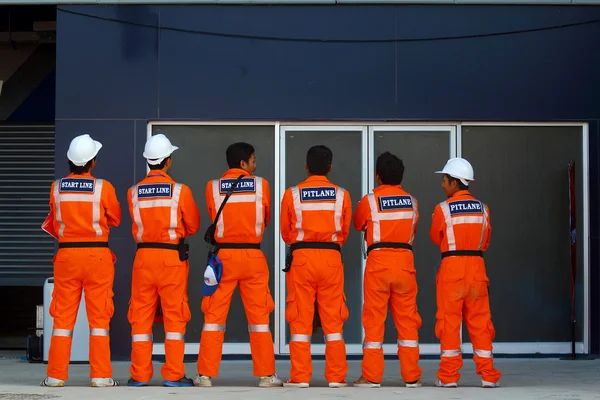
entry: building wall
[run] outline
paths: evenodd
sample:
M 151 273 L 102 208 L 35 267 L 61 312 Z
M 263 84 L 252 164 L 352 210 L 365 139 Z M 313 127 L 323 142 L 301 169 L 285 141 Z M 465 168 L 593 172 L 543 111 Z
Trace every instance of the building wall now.
M 95 174 L 113 182 L 124 210 L 122 225 L 111 233 L 111 247 L 118 257 L 115 280 L 116 311 L 111 328 L 113 356 L 117 359 L 129 357 L 129 327 L 126 317 L 131 281 L 131 266 L 135 250 L 125 198 L 127 188 L 146 174 L 142 154 L 148 120 L 297 120 L 542 121 L 573 120 L 590 122 L 590 238 L 593 317 L 592 338 L 596 339 L 591 350 L 598 351 L 598 272 L 600 229 L 598 222 L 600 156 L 600 105 L 597 100 L 600 89 L 600 24 L 593 24 L 519 34 L 457 40 L 444 40 L 365 43 L 320 43 L 194 34 L 190 30 L 283 38 L 342 39 L 411 39 L 456 36 L 536 28 L 599 19 L 599 7 L 455 6 L 389 6 L 58 6 L 57 15 L 56 124 L 56 176 L 67 174 L 66 151 L 72 136 L 87 131 L 103 142 L 104 148 Z

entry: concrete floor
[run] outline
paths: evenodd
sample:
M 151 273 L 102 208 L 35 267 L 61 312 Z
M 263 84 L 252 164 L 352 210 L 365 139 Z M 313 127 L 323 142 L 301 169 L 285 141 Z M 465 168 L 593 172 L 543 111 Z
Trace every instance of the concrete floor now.
M 318 399 L 337 398 L 362 399 L 368 396 L 393 399 L 444 399 L 448 400 L 463 399 L 540 399 L 557 400 L 600 399 L 600 360 L 565 361 L 556 359 L 497 359 L 496 364 L 503 374 L 500 389 L 482 389 L 471 359 L 465 359 L 459 389 L 445 389 L 433 387 L 438 361 L 423 359 L 420 363 L 423 369 L 422 380 L 426 386 L 418 389 L 408 389 L 402 386 L 402 381 L 399 377 L 399 364 L 394 361 L 387 361 L 383 387 L 378 389 L 363 389 L 355 388 L 329 389 L 323 376 L 324 361 L 313 361 L 313 378 L 310 389 L 293 389 L 283 388 L 265 389 L 256 387 L 257 379 L 251 376 L 252 367 L 250 361 L 223 361 L 220 370 L 221 376 L 213 379 L 214 388 L 167 388 L 161 386 L 160 363 L 155 363 L 155 376 L 152 382 L 157 387 L 131 388 L 124 386 L 113 388 L 89 388 L 89 365 L 71 365 L 67 388 L 41 388 L 38 383 L 45 377 L 46 365 L 29 363 L 21 359 L 22 353 L 0 353 L 0 399 L 83 399 L 88 400 L 112 398 L 116 399 L 158 399 L 174 397 L 181 399 L 204 398 L 219 399 L 239 397 L 243 399 Z M 129 363 L 116 361 L 113 365 L 115 378 L 125 385 L 129 375 Z M 360 361 L 350 361 L 347 381 L 351 382 L 360 375 Z M 287 378 L 289 373 L 289 361 L 276 361 L 279 377 Z M 194 362 L 187 365 L 187 376 L 193 378 L 196 373 Z

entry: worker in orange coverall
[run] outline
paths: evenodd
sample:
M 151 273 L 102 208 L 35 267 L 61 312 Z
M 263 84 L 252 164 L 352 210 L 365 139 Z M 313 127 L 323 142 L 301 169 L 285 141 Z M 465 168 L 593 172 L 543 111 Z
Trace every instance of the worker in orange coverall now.
M 442 251 L 442 261 L 437 276 L 437 311 L 435 332 L 441 343 L 441 361 L 435 385 L 439 387 L 457 387 L 460 376 L 458 371 L 463 366 L 460 333 L 463 315 L 473 346 L 473 358 L 476 365 L 476 373 L 482 376 L 482 387 L 487 388 L 497 387 L 501 373 L 493 366 L 492 343 L 495 333 L 491 318 L 488 293 L 488 279 L 482 254 L 489 247 L 491 230 L 489 211 L 488 206 L 473 197 L 468 190 L 469 182 L 474 180 L 473 168 L 467 160 L 460 158 L 453 158 L 448 161 L 442 171 L 435 172 L 443 175 L 442 186 L 448 198 L 436 206 L 433 214 L 430 235 L 431 239 Z
M 152 326 L 157 306 L 160 300 L 164 318 L 165 338 L 165 362 L 162 368 L 163 386 L 176 387 L 193 387 L 193 380 L 185 377 L 184 353 L 186 325 L 191 318 L 187 294 L 189 269 L 186 238 L 197 233 L 200 227 L 200 214 L 189 186 L 176 182 L 166 173 L 172 164 L 172 153 L 179 148 L 172 145 L 168 138 L 160 133 L 147 139 L 143 155 L 150 169 L 146 177 L 128 190 L 127 197 L 132 224 L 132 234 L 138 244 L 133 268 L 131 297 L 128 317 L 132 330 L 131 376 L 127 386 L 147 386 L 153 375 L 152 354 L 153 339 Z
M 421 323 L 416 304 L 417 284 L 412 247 L 419 217 L 417 200 L 401 188 L 404 171 L 403 161 L 387 151 L 379 156 L 376 163 L 376 180 L 379 186 L 361 199 L 354 216 L 354 226 L 357 230 L 366 231 L 367 251 L 367 261 L 364 276 L 364 286 L 363 323 L 365 334 L 363 349 L 362 375 L 353 385 L 357 387 L 379 387 L 384 374 L 384 363 L 383 344 L 388 305 L 389 303 L 398 333 L 398 355 L 401 366 L 401 374 L 407 387 L 414 388 L 421 386 L 420 378 L 422 370 L 418 365 L 419 356 L 418 333 Z
M 53 318 L 53 329 L 48 360 L 47 375 L 41 386 L 63 387 L 67 379 L 73 333 L 83 288 L 85 296 L 86 311 L 90 330 L 89 355 L 91 386 L 96 387 L 118 386 L 119 382 L 113 379 L 110 358 L 109 326 L 114 310 L 113 297 L 114 263 L 117 259 L 108 247 L 109 227 L 117 227 L 121 220 L 121 209 L 113 186 L 108 181 L 94 178 L 90 173 L 96 164 L 96 156 L 103 145 L 85 134 L 76 137 L 71 141 L 67 154 L 71 174 L 53 182 L 50 192 L 50 212 L 44 224 L 48 232 L 58 239 L 59 249 L 53 260 L 54 266 L 54 286 L 50 314 Z
M 326 178 L 331 169 L 333 154 L 329 148 L 321 145 L 309 148 L 306 159 L 308 179 L 286 190 L 282 200 L 280 229 L 283 240 L 290 247 L 286 264 L 286 283 L 288 292 L 285 315 L 290 325 L 291 336 L 290 340 L 291 378 L 284 383 L 285 387 L 308 387 L 312 376 L 311 339 L 315 298 L 317 303 L 326 343 L 326 358 L 325 375 L 330 387 L 345 387 L 347 370 L 346 351 L 343 335 L 343 325 L 349 315 L 344 292 L 344 268 L 341 255 L 341 247 L 348 237 L 352 215 L 351 199 L 347 190 L 334 184 Z
M 212 387 L 212 377 L 218 376 L 222 353 L 227 317 L 233 293 L 237 285 L 239 289 L 247 317 L 254 376 L 259 377 L 259 387 L 274 387 L 282 385 L 282 381 L 277 377 L 275 369 L 274 346 L 269 324 L 270 314 L 274 309 L 274 302 L 268 286 L 269 278 L 269 271 L 265 256 L 260 248 L 264 230 L 270 221 L 271 208 L 270 203 L 270 188 L 266 179 L 253 175 L 256 168 L 256 159 L 254 146 L 241 142 L 230 145 L 226 151 L 226 157 L 229 168 L 220 178 L 208 182 L 206 188 L 206 202 L 209 215 L 213 222 L 227 193 L 238 178 L 242 176 L 224 207 L 216 225 L 214 239 L 218 244 L 218 257 L 223 264 L 221 281 L 213 295 L 203 297 L 201 307 L 204 314 L 204 322 L 197 365 L 198 373 L 193 383 L 200 387 Z

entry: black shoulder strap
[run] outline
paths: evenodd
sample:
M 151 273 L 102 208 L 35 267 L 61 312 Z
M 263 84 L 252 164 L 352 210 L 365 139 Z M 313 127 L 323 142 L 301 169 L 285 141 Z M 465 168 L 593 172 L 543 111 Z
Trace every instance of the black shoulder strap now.
M 245 175 L 240 175 L 233 183 L 231 187 L 228 191 L 222 203 L 221 204 L 219 209 L 216 215 L 215 219 L 213 223 L 216 223 L 218 220 L 225 205 L 235 189 L 241 180 L 244 176 Z

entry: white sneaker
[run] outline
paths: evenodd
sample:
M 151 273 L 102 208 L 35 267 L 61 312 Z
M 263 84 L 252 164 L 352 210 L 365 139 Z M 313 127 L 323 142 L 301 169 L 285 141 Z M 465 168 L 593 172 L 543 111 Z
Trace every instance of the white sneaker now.
M 65 381 L 63 380 L 58 379 L 50 377 L 46 377 L 40 384 L 40 386 L 53 387 L 64 387 L 65 385 Z
M 348 387 L 348 383 L 346 382 L 330 382 L 329 385 L 330 388 L 337 388 Z
M 422 387 L 422 383 L 419 378 L 419 380 L 417 382 L 411 383 L 405 383 L 405 386 L 408 388 L 417 388 Z
M 437 387 L 452 388 L 457 388 L 458 384 L 456 383 L 458 382 L 444 383 L 440 380 L 438 378 L 435 382 L 435 386 Z
M 207 376 L 199 375 L 198 373 L 194 379 L 194 386 L 199 387 L 212 387 L 212 382 L 211 377 Z
M 282 383 L 284 387 L 304 388 L 309 388 L 309 383 L 299 382 L 294 382 L 290 380 L 292 379 L 289 379 Z
M 282 380 L 278 378 L 276 374 L 274 374 L 270 376 L 263 376 L 259 377 L 259 387 L 279 387 L 283 386 L 283 382 Z
M 91 386 L 94 387 L 112 387 L 119 386 L 119 381 L 115 380 L 112 378 L 92 378 L 91 381 Z
M 499 382 L 490 382 L 482 380 L 482 387 L 485 388 L 496 388 L 500 386 Z

